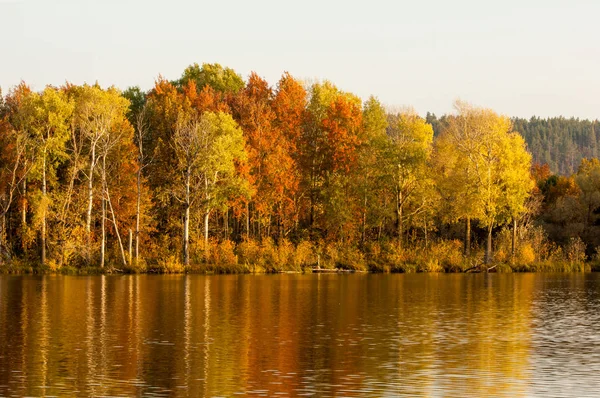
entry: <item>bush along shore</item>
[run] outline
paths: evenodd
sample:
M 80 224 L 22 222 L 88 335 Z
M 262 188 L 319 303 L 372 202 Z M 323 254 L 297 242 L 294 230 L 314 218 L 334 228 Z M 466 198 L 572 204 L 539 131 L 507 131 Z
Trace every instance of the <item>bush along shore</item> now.
M 165 255 L 124 267 L 118 264 L 109 263 L 104 268 L 81 265 L 55 266 L 53 262 L 45 266 L 16 259 L 0 265 L 0 273 L 52 273 L 88 275 L 111 273 L 193 273 L 216 274 L 257 273 L 322 273 L 338 272 L 413 273 L 436 272 L 452 273 L 509 272 L 584 272 L 600 270 L 600 256 L 586 259 L 585 246 L 581 240 L 573 239 L 564 247 L 549 242 L 539 235 L 539 228 L 526 242 L 522 242 L 513 254 L 508 231 L 500 232 L 494 259 L 491 264 L 485 264 L 485 251 L 476 245 L 471 248 L 471 253 L 468 257 L 463 254 L 464 244 L 458 240 L 443 240 L 431 242 L 426 246 L 408 244 L 402 247 L 396 242 L 370 242 L 359 248 L 339 243 L 328 243 L 313 244 L 307 240 L 295 245 L 286 240 L 276 243 L 267 238 L 261 242 L 250 240 L 237 244 L 228 240 L 217 242 L 211 240 L 208 244 L 193 248 L 190 265 L 185 266 L 177 254 Z

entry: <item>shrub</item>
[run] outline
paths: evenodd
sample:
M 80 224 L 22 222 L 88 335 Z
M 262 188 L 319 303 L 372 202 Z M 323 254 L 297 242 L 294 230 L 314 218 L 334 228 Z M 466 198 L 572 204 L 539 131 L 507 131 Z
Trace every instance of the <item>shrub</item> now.
M 353 270 L 367 270 L 367 265 L 364 254 L 357 248 L 351 245 L 341 242 L 336 242 L 334 243 L 330 243 L 326 245 L 320 264 L 322 268 Z
M 164 273 L 181 273 L 185 270 L 178 256 L 170 255 L 164 258 L 159 258 L 156 271 Z
M 465 260 L 462 251 L 462 243 L 458 240 L 452 240 L 450 241 L 443 241 L 437 242 L 432 245 L 432 250 L 431 255 L 438 259 L 440 265 L 444 270 L 455 271 L 464 269 Z
M 129 273 L 133 273 L 135 274 L 139 273 L 143 273 L 147 271 L 148 267 L 146 262 L 145 259 L 138 259 L 137 264 L 134 259 L 133 261 L 123 270 Z
M 316 250 L 312 243 L 308 241 L 301 241 L 296 247 L 294 252 L 292 261 L 294 269 L 298 271 L 311 266 L 317 264 L 317 255 Z
M 225 240 L 219 243 L 213 243 L 211 246 L 209 262 L 214 264 L 218 266 L 229 267 L 227 268 L 235 267 L 238 263 L 238 258 L 234 251 L 235 247 L 234 243 L 229 240 Z
M 578 238 L 571 238 L 565 248 L 566 260 L 573 265 L 574 264 L 583 264 L 586 258 L 585 251 L 585 245 L 581 239 L 582 238 L 576 237 Z
M 244 265 L 250 268 L 253 268 L 260 264 L 260 248 L 256 241 L 252 240 L 246 240 L 237 245 L 236 250 L 238 257 L 239 263 Z
M 520 245 L 518 250 L 517 255 L 516 261 L 520 264 L 529 265 L 536 261 L 536 255 L 535 251 L 530 243 L 527 242 Z

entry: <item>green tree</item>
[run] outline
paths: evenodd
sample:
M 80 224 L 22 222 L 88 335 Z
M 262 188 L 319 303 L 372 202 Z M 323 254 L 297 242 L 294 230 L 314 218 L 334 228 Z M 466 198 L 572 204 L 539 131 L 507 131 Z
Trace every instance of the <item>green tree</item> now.
M 127 115 L 129 122 L 134 126 L 137 120 L 137 116 L 141 113 L 146 104 L 146 93 L 142 91 L 139 86 L 133 86 L 128 88 L 122 93 L 123 97 L 127 99 L 130 103 L 129 109 Z
M 74 107 L 73 101 L 63 92 L 49 86 L 41 93 L 32 93 L 25 98 L 20 109 L 21 126 L 27 130 L 33 144 L 33 167 L 28 179 L 41 182 L 41 191 L 36 201 L 35 218 L 39 222 L 41 257 L 42 265 L 46 264 L 47 238 L 47 221 L 49 208 L 52 204 L 52 199 L 48 192 L 50 188 L 56 186 L 56 171 L 60 164 L 65 161 L 68 156 L 66 152 L 66 145 L 70 137 L 70 132 Z
M 386 205 L 381 201 L 386 195 L 387 185 L 385 179 L 385 159 L 387 146 L 389 142 L 389 138 L 386 133 L 388 125 L 387 115 L 384 108 L 376 98 L 371 96 L 363 105 L 362 120 L 362 142 L 359 150 L 356 186 L 362 207 L 362 225 L 361 240 L 365 242 L 368 227 L 376 227 L 380 228 L 386 216 Z
M 196 62 L 186 68 L 178 82 L 178 87 L 184 87 L 190 81 L 194 82 L 198 92 L 202 91 L 205 86 L 209 86 L 217 92 L 237 94 L 240 90 L 244 88 L 245 84 L 241 76 L 232 69 L 227 67 L 223 67 L 217 63 L 212 64 L 204 63 L 201 68 Z
M 401 245 L 404 238 L 404 225 L 407 217 L 415 217 L 425 209 L 424 197 L 418 197 L 427 183 L 428 178 L 427 171 L 427 163 L 431 153 L 433 138 L 433 129 L 426 121 L 413 112 L 410 111 L 389 116 L 388 136 L 391 140 L 387 157 L 388 161 L 388 172 L 392 176 L 395 189 L 396 199 L 397 231 L 399 245 Z M 406 206 L 412 202 L 409 214 L 405 214 Z

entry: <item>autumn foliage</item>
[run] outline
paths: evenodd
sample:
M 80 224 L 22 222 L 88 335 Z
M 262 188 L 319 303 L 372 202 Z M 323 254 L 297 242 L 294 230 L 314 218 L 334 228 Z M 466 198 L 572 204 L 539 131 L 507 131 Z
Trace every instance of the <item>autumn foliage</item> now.
M 385 270 L 463 270 L 483 261 L 482 248 L 486 245 L 486 262 L 492 262 L 492 236 L 498 235 L 499 258 L 516 263 L 520 252 L 530 265 L 531 250 L 515 248 L 536 227 L 546 228 L 551 238 L 561 242 L 582 237 L 589 248 L 600 245 L 595 233 L 600 205 L 600 163 L 586 159 L 574 176 L 555 176 L 547 166 L 533 166 L 522 137 L 513 130 L 510 119 L 488 110 L 457 101 L 457 112 L 435 123 L 440 133 L 434 140 L 433 127 L 411 109 L 390 113 L 373 97 L 364 101 L 326 81 L 308 85 L 285 72 L 274 87 L 253 71 L 245 82 L 237 73 L 214 63 L 187 67 L 179 79 L 170 81 L 160 75 L 148 93 L 133 87 L 122 92 L 114 87 L 65 85 L 34 92 L 24 83 L 13 88 L 0 103 L 0 260 L 5 267 L 21 262 L 45 269 L 100 267 L 123 270 L 156 270 L 170 272 L 194 269 L 214 271 L 251 271 L 258 265 L 265 271 L 298 270 L 312 266 Z M 503 247 L 504 231 L 513 231 L 512 258 Z M 440 257 L 435 261 L 427 256 L 428 250 Z M 561 236 L 556 225 L 566 226 Z

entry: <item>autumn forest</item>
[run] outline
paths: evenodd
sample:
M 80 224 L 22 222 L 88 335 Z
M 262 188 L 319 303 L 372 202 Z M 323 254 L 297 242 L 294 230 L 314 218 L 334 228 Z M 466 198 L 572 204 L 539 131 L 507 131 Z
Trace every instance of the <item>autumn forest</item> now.
M 515 119 L 457 100 L 454 113 L 438 117 L 429 113 L 425 119 L 411 110 L 389 111 L 373 96 L 364 101 L 326 81 L 308 84 L 285 73 L 274 87 L 253 72 L 245 82 L 234 70 L 213 63 L 188 66 L 177 81 L 159 77 L 147 93 L 134 86 L 123 91 L 113 87 L 69 84 L 33 92 L 24 82 L 0 96 L 0 270 L 7 272 L 89 272 L 102 269 L 115 272 L 275 272 L 331 269 L 388 272 L 468 272 L 481 271 L 590 270 L 600 257 L 600 168 L 596 147 L 583 154 L 588 142 L 596 142 L 595 122 L 568 120 Z M 553 146 L 552 126 L 569 125 L 560 131 L 578 132 L 581 149 L 564 141 Z

